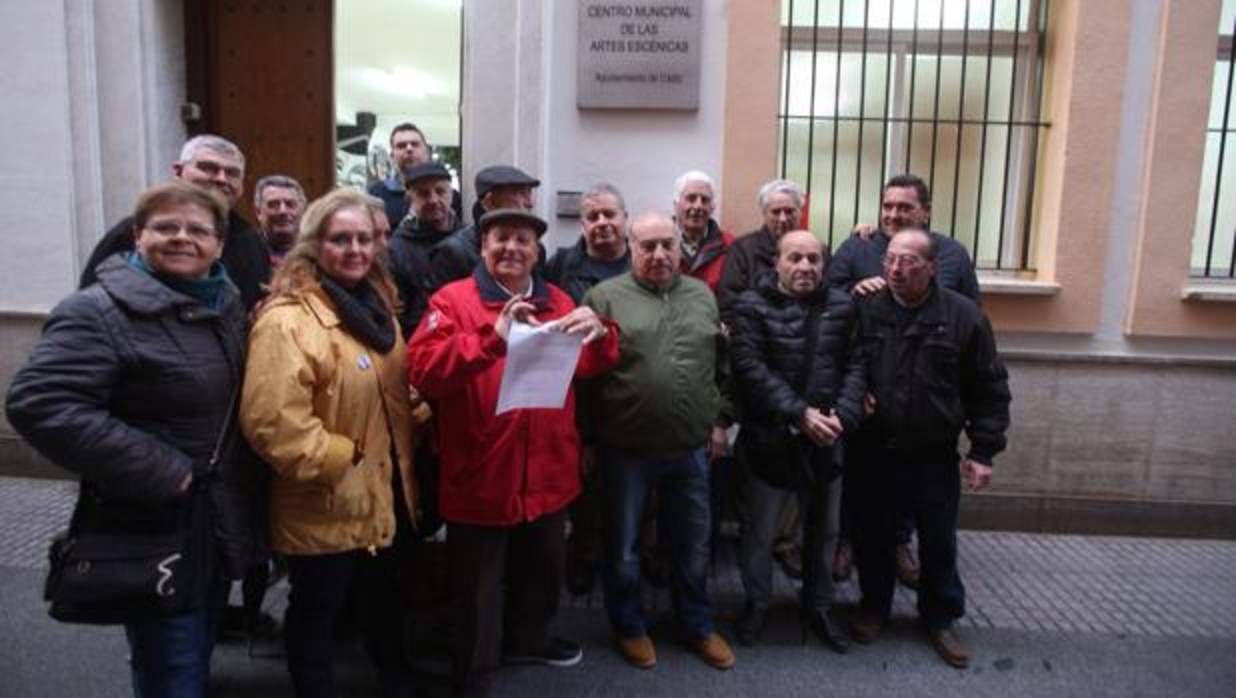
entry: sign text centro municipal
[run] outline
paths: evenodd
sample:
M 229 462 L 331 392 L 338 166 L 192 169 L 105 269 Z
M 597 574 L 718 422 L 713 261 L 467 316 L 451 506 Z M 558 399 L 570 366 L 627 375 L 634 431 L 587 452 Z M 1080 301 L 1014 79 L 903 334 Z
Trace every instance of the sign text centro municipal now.
M 701 17 L 700 0 L 606 2 L 602 0 L 584 0 L 579 6 L 578 57 L 578 107 L 583 108 L 697 110 L 699 102 Z

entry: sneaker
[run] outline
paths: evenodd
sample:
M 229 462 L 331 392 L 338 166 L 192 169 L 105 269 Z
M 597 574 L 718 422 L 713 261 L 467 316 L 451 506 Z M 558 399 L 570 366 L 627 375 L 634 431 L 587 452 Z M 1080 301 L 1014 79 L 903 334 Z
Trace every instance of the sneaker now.
M 727 670 L 735 664 L 735 655 L 724 638 L 715 632 L 695 643 L 695 651 L 709 666 L 721 670 Z
M 781 547 L 774 549 L 774 558 L 779 564 L 783 572 L 788 578 L 796 580 L 801 580 L 803 576 L 802 547 L 796 543 L 792 543 Z
M 853 573 L 854 561 L 852 545 L 847 541 L 842 541 L 837 545 L 834 557 L 832 571 L 832 579 L 836 582 L 844 582 L 849 580 Z
M 628 663 L 640 669 L 652 669 L 656 663 L 656 655 L 654 645 L 646 634 L 633 638 L 619 637 L 617 641 L 620 652 Z
M 875 641 L 883 630 L 884 619 L 871 611 L 860 610 L 858 614 L 851 622 L 850 627 L 851 635 L 855 641 L 861 644 L 869 644 Z
M 543 646 L 530 651 L 504 653 L 502 659 L 505 664 L 532 664 L 559 667 L 569 667 L 578 664 L 582 659 L 583 654 L 581 646 L 571 641 L 561 638 L 553 637 Z
M 915 557 L 912 545 L 908 543 L 897 544 L 895 549 L 896 575 L 901 584 L 911 589 L 917 590 L 921 572 L 920 566 Z
M 962 640 L 952 628 L 948 627 L 940 629 L 928 629 L 928 635 L 930 643 L 938 655 L 949 665 L 958 669 L 967 669 L 969 661 L 969 652 Z

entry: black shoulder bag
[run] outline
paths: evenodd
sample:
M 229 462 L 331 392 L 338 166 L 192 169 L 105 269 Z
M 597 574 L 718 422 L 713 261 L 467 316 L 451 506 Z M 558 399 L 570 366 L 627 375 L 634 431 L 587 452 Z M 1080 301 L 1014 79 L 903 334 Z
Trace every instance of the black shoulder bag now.
M 90 482 L 83 480 L 68 530 L 55 537 L 49 549 L 49 570 L 44 587 L 44 598 L 49 604 L 49 616 L 64 623 L 110 625 L 155 620 L 191 610 L 203 601 L 204 587 L 208 585 L 213 551 L 208 484 L 217 467 L 224 439 L 233 420 L 238 396 L 235 391 L 205 472 L 196 474 L 187 493 L 168 502 L 148 507 L 128 502 L 105 499 Z

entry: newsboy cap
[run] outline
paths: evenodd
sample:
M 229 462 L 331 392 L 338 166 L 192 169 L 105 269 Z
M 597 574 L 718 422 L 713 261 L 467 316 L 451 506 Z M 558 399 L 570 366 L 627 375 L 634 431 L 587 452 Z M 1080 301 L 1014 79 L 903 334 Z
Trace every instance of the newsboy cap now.
M 441 163 L 434 161 L 429 161 L 417 165 L 410 169 L 405 177 L 405 186 L 409 187 L 417 181 L 421 179 L 432 178 L 440 178 L 451 179 L 451 174 Z
M 515 167 L 507 165 L 496 165 L 481 169 L 475 176 L 475 184 L 476 196 L 478 200 L 498 186 L 511 185 L 519 185 L 533 187 L 538 187 L 541 182 Z
M 526 224 L 534 229 L 538 237 L 544 234 L 547 229 L 547 222 L 530 211 L 520 208 L 502 208 L 486 212 L 480 219 L 479 226 L 482 234 L 486 233 L 489 227 L 500 221 L 511 221 Z

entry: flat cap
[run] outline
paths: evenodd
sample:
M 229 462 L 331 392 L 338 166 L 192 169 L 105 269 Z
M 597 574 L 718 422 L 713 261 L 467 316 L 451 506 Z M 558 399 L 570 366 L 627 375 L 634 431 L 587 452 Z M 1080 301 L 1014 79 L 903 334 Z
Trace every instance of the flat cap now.
M 530 211 L 519 208 L 501 208 L 486 212 L 481 218 L 479 222 L 480 231 L 484 234 L 492 224 L 502 221 L 509 221 L 523 223 L 533 228 L 539 237 L 547 231 L 547 222 Z
M 510 185 L 520 185 L 532 187 L 538 187 L 541 182 L 515 167 L 506 165 L 497 165 L 481 169 L 475 176 L 475 184 L 476 196 L 478 200 L 482 198 L 493 189 L 499 186 Z
M 409 170 L 405 177 L 405 186 L 409 186 L 421 179 L 432 178 L 440 178 L 451 179 L 451 173 L 441 163 L 434 161 L 429 161 L 415 166 Z

